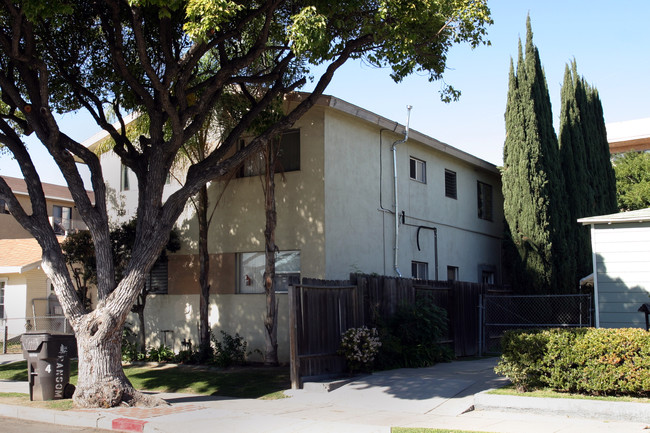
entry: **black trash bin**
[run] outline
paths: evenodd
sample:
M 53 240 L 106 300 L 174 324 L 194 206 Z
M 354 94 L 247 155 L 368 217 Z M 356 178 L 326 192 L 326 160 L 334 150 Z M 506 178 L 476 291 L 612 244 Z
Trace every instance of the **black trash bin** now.
M 68 334 L 58 334 L 38 332 L 22 334 L 21 340 L 23 355 L 27 362 L 27 367 L 29 382 L 30 400 L 57 400 L 71 397 L 75 387 L 69 384 L 70 372 L 70 358 L 76 354 L 76 340 L 74 335 Z

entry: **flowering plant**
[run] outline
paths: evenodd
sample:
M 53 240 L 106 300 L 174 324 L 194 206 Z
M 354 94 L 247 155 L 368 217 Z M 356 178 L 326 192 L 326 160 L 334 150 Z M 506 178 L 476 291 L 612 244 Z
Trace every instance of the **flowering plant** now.
M 375 358 L 381 345 L 376 328 L 369 329 L 365 326 L 358 328 L 351 328 L 344 332 L 341 337 L 341 344 L 338 353 L 346 358 L 349 367 L 351 371 L 364 371 L 369 369 Z

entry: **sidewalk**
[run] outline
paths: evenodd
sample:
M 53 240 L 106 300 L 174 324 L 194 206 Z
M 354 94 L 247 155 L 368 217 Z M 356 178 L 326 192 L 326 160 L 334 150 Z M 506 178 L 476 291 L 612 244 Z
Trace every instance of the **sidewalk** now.
M 249 432 L 366 432 L 389 433 L 391 427 L 422 427 L 508 433 L 583 432 L 645 432 L 650 423 L 650 405 L 640 407 L 640 421 L 616 420 L 616 411 L 599 415 L 598 419 L 580 418 L 590 415 L 589 409 L 582 407 L 580 401 L 572 400 L 570 411 L 557 415 L 558 409 L 533 402 L 541 398 L 488 396 L 480 392 L 502 385 L 504 379 L 497 377 L 492 371 L 496 358 L 473 361 L 459 361 L 423 369 L 407 369 L 379 372 L 356 380 L 328 393 L 319 384 L 307 384 L 306 389 L 286 391 L 290 398 L 275 400 L 232 399 L 188 394 L 160 394 L 171 406 L 160 408 L 125 408 L 59 411 L 36 409 L 19 406 L 0 405 L 0 415 L 59 424 L 139 432 L 175 433 L 185 431 L 195 433 L 218 430 L 230 433 Z M 27 382 L 0 382 L 0 392 L 28 392 Z M 516 408 L 513 401 L 532 400 L 526 408 Z M 502 398 L 497 406 L 490 406 L 493 397 Z M 484 409 L 474 411 L 475 398 Z M 509 408 L 514 412 L 502 412 L 494 409 Z M 619 403 L 608 403 L 604 406 L 615 406 Z

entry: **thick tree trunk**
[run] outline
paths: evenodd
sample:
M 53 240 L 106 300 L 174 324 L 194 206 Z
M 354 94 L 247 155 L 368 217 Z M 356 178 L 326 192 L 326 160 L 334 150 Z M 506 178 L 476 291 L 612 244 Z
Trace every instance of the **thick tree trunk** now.
M 265 237 L 265 268 L 264 279 L 266 299 L 265 338 L 266 347 L 264 359 L 264 365 L 278 365 L 277 345 L 277 306 L 275 294 L 274 280 L 275 276 L 275 253 L 277 248 L 275 242 L 275 231 L 277 223 L 277 218 L 275 196 L 275 184 L 274 180 L 275 172 L 275 147 L 272 143 L 268 149 L 266 155 L 267 162 L 265 180 L 265 212 L 266 216 Z
M 209 315 L 209 294 L 210 290 L 209 277 L 208 223 L 207 215 L 208 203 L 207 186 L 204 185 L 199 192 L 198 209 L 197 214 L 199 229 L 199 277 L 200 287 L 199 324 L 199 356 L 201 361 L 207 361 L 211 355 L 210 338 Z
M 121 361 L 121 348 L 122 326 L 116 326 L 109 315 L 100 313 L 87 315 L 76 331 L 79 361 L 78 366 L 78 381 L 73 400 L 77 407 L 114 407 L 119 405 L 138 406 L 154 406 L 166 404 L 163 400 L 153 396 L 144 394 L 135 390 L 123 372 Z

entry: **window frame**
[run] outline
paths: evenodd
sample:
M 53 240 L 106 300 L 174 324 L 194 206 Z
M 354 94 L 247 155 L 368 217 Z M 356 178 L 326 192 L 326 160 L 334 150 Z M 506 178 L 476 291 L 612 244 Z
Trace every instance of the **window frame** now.
M 457 266 L 448 265 L 447 268 L 447 281 L 459 281 L 459 267 Z M 449 278 L 450 274 L 450 272 L 453 272 L 453 278 Z
M 275 163 L 275 168 L 276 174 L 291 172 L 301 170 L 301 133 L 299 128 L 294 128 L 283 132 L 280 137 L 280 141 L 272 145 L 277 146 L 277 153 Z M 237 171 L 236 178 L 242 178 L 260 176 L 266 173 L 266 167 L 262 151 L 252 154 L 245 160 Z M 284 152 L 291 146 L 293 156 L 295 157 L 288 162 L 283 158 Z M 245 148 L 248 144 L 242 138 L 237 147 L 237 151 Z M 290 137 L 297 137 L 297 143 L 294 141 L 285 141 Z
M 120 175 L 120 191 L 129 191 L 130 189 L 129 172 L 129 168 L 121 162 Z
M 458 196 L 457 191 L 457 173 L 452 170 L 446 169 L 444 174 L 445 178 L 445 197 L 451 198 L 457 200 Z M 453 181 L 452 179 L 453 176 Z
M 421 183 L 426 184 L 426 161 L 412 156 L 409 156 L 409 177 L 410 179 Z
M 420 261 L 412 260 L 411 263 L 411 270 L 412 278 L 416 279 L 425 280 L 429 280 L 429 263 Z
M 64 235 L 68 231 L 72 229 L 72 206 L 67 206 L 53 204 L 52 207 L 52 224 L 56 235 Z M 64 216 L 66 213 L 69 215 L 66 219 Z
M 145 286 L 148 294 L 168 294 L 169 286 L 169 272 L 168 263 L 169 261 L 166 253 L 160 255 L 147 275 L 145 281 Z M 160 279 L 160 284 L 164 287 L 156 286 L 157 290 L 153 290 L 152 286 L 154 282 L 153 278 L 154 272 L 159 274 L 158 277 L 161 277 L 164 273 L 164 277 Z M 157 278 L 156 282 L 159 282 Z
M 264 294 L 263 278 L 265 265 L 265 253 L 262 251 L 253 251 L 251 252 L 239 252 L 236 256 L 236 272 L 237 278 L 236 293 L 245 295 L 252 294 Z M 276 252 L 276 272 L 274 282 L 275 293 L 288 293 L 288 286 L 295 281 L 300 281 L 301 269 L 301 250 L 285 250 Z M 285 257 L 291 258 L 292 255 L 297 265 L 296 268 L 288 270 L 278 270 L 278 262 Z M 261 259 L 262 264 L 247 266 L 249 268 L 248 272 L 244 269 L 248 261 Z M 251 289 L 244 289 L 250 285 Z
M 493 190 L 492 185 L 484 182 L 477 181 L 477 212 L 478 218 L 488 221 L 493 221 Z

